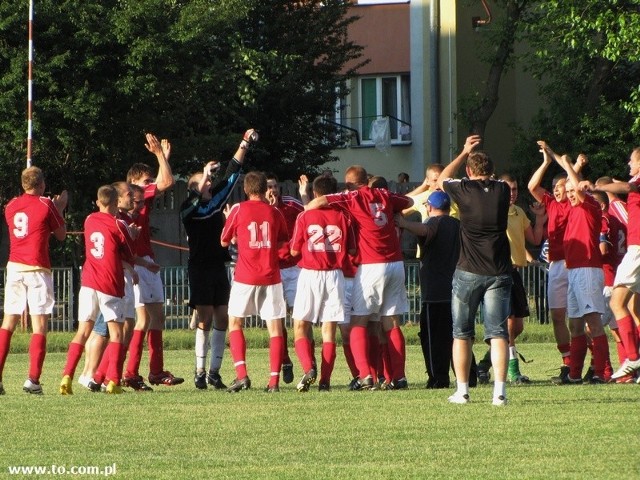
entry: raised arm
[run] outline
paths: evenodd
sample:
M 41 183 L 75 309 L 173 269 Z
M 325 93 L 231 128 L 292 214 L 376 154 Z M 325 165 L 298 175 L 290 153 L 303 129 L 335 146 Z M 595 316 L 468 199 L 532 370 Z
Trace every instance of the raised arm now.
M 542 202 L 545 190 L 541 185 L 544 175 L 553 161 L 553 152 L 548 146 L 545 141 L 540 140 L 536 143 L 540 146 L 540 151 L 543 155 L 543 162 L 533 174 L 528 184 L 528 188 L 533 197 L 539 202 Z
M 480 144 L 482 139 L 479 135 L 472 135 L 467 138 L 460 154 L 451 162 L 443 170 L 438 178 L 437 185 L 439 189 L 443 189 L 443 184 L 445 179 L 453 178 L 459 169 L 465 162 L 470 153 Z
M 586 188 L 582 187 L 580 183 L 580 179 L 578 175 L 575 171 L 568 155 L 562 155 L 559 160 L 557 158 L 556 160 L 559 164 L 567 173 L 569 180 L 572 184 L 574 186 L 576 197 L 580 203 L 584 202 Z
M 172 187 L 175 183 L 169 162 L 169 159 L 171 151 L 171 146 L 168 140 L 164 138 L 161 143 L 154 134 L 148 133 L 146 135 L 147 142 L 145 145 L 148 151 L 155 155 L 158 162 L 159 167 L 155 182 L 158 191 L 163 192 Z

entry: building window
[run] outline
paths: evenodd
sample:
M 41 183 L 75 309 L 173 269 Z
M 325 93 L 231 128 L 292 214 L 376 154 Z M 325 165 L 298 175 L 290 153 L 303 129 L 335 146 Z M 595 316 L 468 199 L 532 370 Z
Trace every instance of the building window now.
M 392 143 L 407 142 L 411 140 L 410 123 L 410 84 L 409 75 L 395 75 L 391 76 L 364 77 L 359 80 L 360 106 L 360 114 L 359 129 L 361 133 L 361 139 L 364 144 L 371 143 L 371 123 L 381 117 L 389 117 L 390 138 Z

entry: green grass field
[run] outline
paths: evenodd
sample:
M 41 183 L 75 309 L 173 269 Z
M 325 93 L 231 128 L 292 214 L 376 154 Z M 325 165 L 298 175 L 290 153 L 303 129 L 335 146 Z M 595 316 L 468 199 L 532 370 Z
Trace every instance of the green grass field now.
M 9 466 L 76 467 L 89 466 L 116 467 L 115 479 L 252 478 L 601 478 L 629 479 L 640 478 L 639 385 L 552 386 L 548 378 L 557 373 L 558 356 L 553 343 L 522 342 L 520 350 L 534 362 L 521 367 L 533 380 L 532 385 L 508 387 L 509 405 L 503 409 L 491 406 L 492 386 L 481 386 L 471 391 L 471 405 L 450 405 L 446 400 L 453 390 L 425 390 L 424 366 L 420 350 L 415 344 L 415 327 L 407 327 L 409 391 L 348 392 L 349 375 L 339 347 L 332 392 L 297 393 L 294 384 L 282 386 L 280 394 L 265 394 L 262 389 L 267 380 L 268 351 L 263 348 L 249 348 L 248 365 L 254 389 L 236 394 L 214 391 L 197 391 L 192 384 L 193 350 L 167 350 L 165 366 L 188 380 L 178 387 L 157 387 L 153 393 L 127 393 L 120 396 L 92 394 L 75 383 L 75 396 L 63 397 L 56 393 L 65 353 L 49 353 L 42 380 L 45 396 L 29 396 L 21 392 L 29 357 L 22 352 L 9 355 L 3 380 L 7 394 L 0 398 L 0 478 L 10 478 Z M 183 346 L 192 333 L 170 332 L 167 336 L 168 346 Z M 223 366 L 223 378 L 228 382 L 234 377 L 228 355 Z M 250 334 L 249 345 L 260 345 L 264 332 Z M 533 336 L 551 327 L 527 326 Z M 26 336 L 17 334 L 14 342 L 18 351 Z M 483 345 L 475 345 L 476 356 L 485 352 Z M 63 335 L 57 342 L 69 341 Z M 302 373 L 296 364 L 296 376 Z

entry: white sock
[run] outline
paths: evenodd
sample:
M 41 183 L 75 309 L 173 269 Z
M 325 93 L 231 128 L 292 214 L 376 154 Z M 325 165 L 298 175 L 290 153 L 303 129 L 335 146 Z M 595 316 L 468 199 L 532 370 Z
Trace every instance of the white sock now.
M 205 367 L 209 332 L 199 328 L 196 328 L 195 343 L 196 369 L 199 372 L 203 371 Z
M 494 384 L 494 391 L 493 395 L 495 399 L 496 398 L 500 396 L 502 396 L 506 398 L 506 382 L 495 381 Z
M 463 395 L 468 395 L 469 393 L 469 384 L 468 382 L 464 382 L 456 381 L 457 387 L 456 394 Z
M 226 347 L 225 342 L 226 330 L 219 330 L 214 327 L 213 330 L 213 334 L 211 338 L 211 349 L 210 366 L 210 370 L 214 371 L 218 371 L 221 367 L 223 358 L 224 351 Z
M 509 360 L 517 359 L 517 351 L 515 346 L 511 346 L 513 347 L 509 347 Z

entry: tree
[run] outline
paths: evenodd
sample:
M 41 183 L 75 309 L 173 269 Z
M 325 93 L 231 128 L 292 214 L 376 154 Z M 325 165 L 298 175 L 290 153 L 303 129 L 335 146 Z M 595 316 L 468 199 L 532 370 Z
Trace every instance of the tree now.
M 229 159 L 237 145 L 238 135 L 251 125 L 262 133 L 258 148 L 253 154 L 253 167 L 274 169 L 283 178 L 295 178 L 301 172 L 310 173 L 329 159 L 339 139 L 322 119 L 334 111 L 338 95 L 335 87 L 356 70 L 361 48 L 346 40 L 347 26 L 357 19 L 348 14 L 349 1 L 217 0 L 37 0 L 35 23 L 35 65 L 34 164 L 43 167 L 52 192 L 66 188 L 71 192 L 70 227 L 78 230 L 85 215 L 92 209 L 97 186 L 123 178 L 132 162 L 153 160 L 145 150 L 143 132 L 152 131 L 173 141 L 172 167 L 177 174 L 189 174 L 211 158 Z M 19 191 L 18 174 L 24 166 L 26 126 L 26 68 L 27 8 L 17 2 L 0 3 L 0 113 L 0 144 L 5 158 L 0 164 L 0 198 L 5 201 Z
M 525 39 L 532 48 L 532 54 L 524 59 L 529 69 L 541 81 L 541 92 L 547 100 L 547 107 L 541 111 L 528 132 L 522 132 L 522 139 L 529 147 L 518 146 L 520 158 L 531 158 L 535 149 L 534 139 L 543 137 L 558 149 L 574 154 L 585 151 L 591 159 L 586 174 L 593 178 L 604 175 L 612 175 L 622 178 L 627 178 L 626 160 L 635 140 L 634 135 L 640 131 L 640 104 L 638 95 L 640 91 L 640 4 L 637 0 L 604 2 L 586 0 L 576 6 L 575 2 L 551 1 L 537 3 L 530 16 Z

